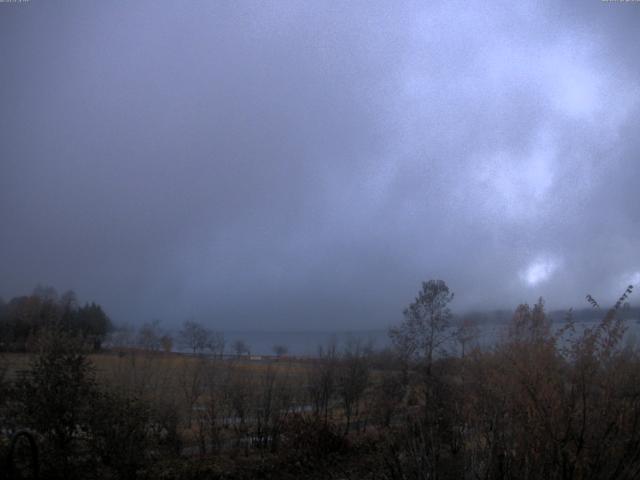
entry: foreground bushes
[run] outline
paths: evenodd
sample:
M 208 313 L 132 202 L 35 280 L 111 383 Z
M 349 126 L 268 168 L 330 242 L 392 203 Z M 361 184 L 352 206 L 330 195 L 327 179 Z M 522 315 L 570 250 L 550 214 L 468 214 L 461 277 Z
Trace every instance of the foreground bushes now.
M 391 441 L 386 455 L 388 478 L 585 479 L 631 479 L 640 476 L 640 359 L 637 351 L 619 346 L 624 327 L 611 310 L 598 326 L 579 335 L 570 336 L 575 327 L 570 320 L 562 331 L 553 333 L 540 301 L 532 310 L 524 304 L 518 308 L 503 340 L 490 351 L 477 350 L 463 359 L 453 359 L 436 361 L 427 373 L 420 365 L 416 366 L 413 388 L 422 392 L 424 411 L 406 419 L 401 434 Z
M 158 460 L 164 451 L 177 452 L 172 444 L 176 437 L 152 406 L 136 398 L 124 396 L 115 391 L 106 391 L 96 383 L 94 368 L 83 353 L 81 340 L 68 336 L 63 330 L 51 329 L 43 332 L 38 343 L 38 351 L 29 370 L 6 392 L 8 400 L 3 410 L 2 421 L 8 427 L 28 429 L 36 434 L 39 447 L 40 470 L 43 478 L 52 479 L 120 478 L 124 479 L 143 478 L 147 468 Z

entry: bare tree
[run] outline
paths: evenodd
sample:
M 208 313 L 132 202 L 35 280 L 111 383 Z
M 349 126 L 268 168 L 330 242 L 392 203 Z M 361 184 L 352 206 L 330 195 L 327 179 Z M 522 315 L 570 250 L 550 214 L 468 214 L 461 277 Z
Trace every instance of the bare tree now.
M 273 346 L 273 351 L 276 356 L 280 358 L 288 354 L 288 350 L 287 346 L 280 344 Z
M 236 366 L 230 366 L 227 371 L 227 377 L 224 384 L 224 403 L 228 410 L 228 421 L 233 429 L 236 437 L 236 446 L 240 446 L 242 441 L 246 437 L 249 428 L 248 421 L 248 417 L 251 401 L 253 391 L 250 378 Z
M 183 326 L 179 334 L 182 345 L 191 350 L 193 354 L 202 353 L 205 349 L 209 347 L 211 339 L 211 332 L 201 324 L 193 320 L 186 320 L 183 324 Z
M 345 434 L 349 433 L 352 420 L 358 420 L 360 412 L 360 404 L 369 380 L 370 371 L 369 358 L 369 354 L 371 351 L 371 345 L 363 345 L 362 339 L 350 338 L 347 342 L 343 356 L 339 367 L 337 385 L 342 402 L 346 419 Z
M 129 325 L 124 325 L 115 329 L 109 336 L 108 341 L 112 347 L 120 349 L 121 351 L 128 347 L 134 346 L 135 342 L 135 330 Z
M 199 423 L 201 428 L 201 437 L 208 438 L 212 449 L 214 452 L 220 449 L 222 445 L 222 431 L 224 426 L 225 412 L 224 396 L 225 390 L 225 382 L 229 377 L 228 372 L 229 368 L 229 364 L 214 357 L 207 362 L 204 377 L 205 382 L 204 395 L 201 402 L 201 406 Z M 201 441 L 201 444 L 206 442 Z
M 537 342 L 551 338 L 551 321 L 546 315 L 544 311 L 544 301 L 540 297 L 538 301 L 532 308 L 526 303 L 518 306 L 508 327 L 508 336 L 511 341 L 522 342 Z
M 172 351 L 173 347 L 173 339 L 169 334 L 165 334 L 160 338 L 159 342 L 162 349 L 165 353 L 169 353 Z
M 184 401 L 186 413 L 186 425 L 191 429 L 194 408 L 204 392 L 205 387 L 204 383 L 205 379 L 205 373 L 206 365 L 204 359 L 201 357 L 195 359 L 183 356 L 180 372 L 178 376 L 178 380 L 180 388 Z
M 470 317 L 464 317 L 458 324 L 454 333 L 454 337 L 460 346 L 461 356 L 464 358 L 468 346 L 475 340 L 477 340 L 480 334 L 476 321 Z
M 454 295 L 449 289 L 445 282 L 441 280 L 431 280 L 422 283 L 422 288 L 415 300 L 404 311 L 404 319 L 400 326 L 391 328 L 389 334 L 394 345 L 405 356 L 419 359 L 425 367 L 426 372 L 430 373 L 433 362 L 434 355 L 439 352 L 450 337 L 448 331 L 452 316 L 448 305 L 453 299 Z
M 223 333 L 215 331 L 210 333 L 209 340 L 207 348 L 211 353 L 214 357 L 218 357 L 222 358 L 225 350 L 226 344 L 225 338 Z
M 250 355 L 250 348 L 248 344 L 243 340 L 242 339 L 238 339 L 233 342 L 232 348 L 238 358 L 239 357 L 246 354 L 246 355 Z
M 337 348 L 334 340 L 332 340 L 326 349 L 319 347 L 317 358 L 309 369 L 308 376 L 307 388 L 314 414 L 317 419 L 324 418 L 324 424 L 328 425 L 329 407 L 336 390 L 337 360 Z
M 266 371 L 262 373 L 256 386 L 255 407 L 255 436 L 257 445 L 262 448 L 270 446 L 273 451 L 277 449 L 286 417 L 291 412 L 292 402 L 292 391 L 287 372 L 269 365 Z
M 144 349 L 148 351 L 157 351 L 160 347 L 160 331 L 159 320 L 152 320 L 154 321 L 144 323 L 140 328 L 138 334 L 138 344 Z
M 380 381 L 375 387 L 371 406 L 376 423 L 383 428 L 388 428 L 391 424 L 394 415 L 398 411 L 406 392 L 406 386 L 403 382 L 401 376 L 395 372 L 380 372 Z

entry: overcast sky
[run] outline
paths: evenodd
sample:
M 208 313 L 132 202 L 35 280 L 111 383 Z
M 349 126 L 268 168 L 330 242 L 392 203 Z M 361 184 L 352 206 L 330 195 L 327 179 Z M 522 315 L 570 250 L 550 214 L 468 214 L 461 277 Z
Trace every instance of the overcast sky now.
M 509 307 L 544 296 L 550 308 L 584 307 L 587 292 L 603 303 L 613 302 L 626 286 L 640 281 L 640 2 L 390 2 L 84 1 L 52 2 L 35 0 L 25 3 L 0 3 L 0 295 L 5 299 L 31 291 L 38 282 L 76 291 L 81 300 L 98 300 L 116 322 L 140 323 L 155 318 L 170 326 L 192 316 L 219 329 L 374 329 L 396 322 L 425 279 L 443 278 L 455 293 L 454 309 Z

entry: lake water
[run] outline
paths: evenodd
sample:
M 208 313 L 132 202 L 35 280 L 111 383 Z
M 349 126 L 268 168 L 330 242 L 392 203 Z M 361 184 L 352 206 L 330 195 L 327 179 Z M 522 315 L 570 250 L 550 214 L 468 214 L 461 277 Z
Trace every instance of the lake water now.
M 332 341 L 336 343 L 340 351 L 352 337 L 365 342 L 371 342 L 375 349 L 381 349 L 391 345 L 387 330 L 369 330 L 367 331 L 317 332 L 287 332 L 231 331 L 224 332 L 227 353 L 231 353 L 231 347 L 234 341 L 242 340 L 249 346 L 253 355 L 272 355 L 274 345 L 286 345 L 289 355 L 304 356 L 317 354 L 319 346 L 328 346 Z M 476 343 L 486 348 L 496 343 L 505 332 L 506 324 L 487 324 L 479 326 L 479 336 Z M 627 330 L 624 341 L 626 343 L 635 343 L 640 337 L 640 323 L 635 319 L 626 321 Z M 594 322 L 576 322 L 576 335 L 580 334 L 584 328 L 592 328 L 598 323 Z M 562 328 L 563 322 L 553 323 L 554 328 Z M 453 342 L 448 348 L 453 349 L 458 348 Z

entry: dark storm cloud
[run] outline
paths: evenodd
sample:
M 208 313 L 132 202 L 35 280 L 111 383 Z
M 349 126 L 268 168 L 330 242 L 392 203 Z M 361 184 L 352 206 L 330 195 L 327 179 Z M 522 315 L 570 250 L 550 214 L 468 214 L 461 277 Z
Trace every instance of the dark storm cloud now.
M 101 301 L 117 321 L 142 321 L 154 317 L 177 323 L 191 314 L 224 328 L 377 328 L 393 322 L 425 278 L 444 277 L 456 293 L 457 308 L 508 306 L 544 295 L 552 306 L 581 305 L 585 292 L 611 300 L 628 281 L 640 282 L 637 199 L 640 66 L 636 52 L 640 5 L 597 2 L 582 4 L 493 3 L 391 4 L 356 3 L 122 2 L 50 4 L 0 4 L 0 152 L 0 266 L 0 293 L 6 297 L 30 290 L 38 281 L 75 289 L 81 298 Z

